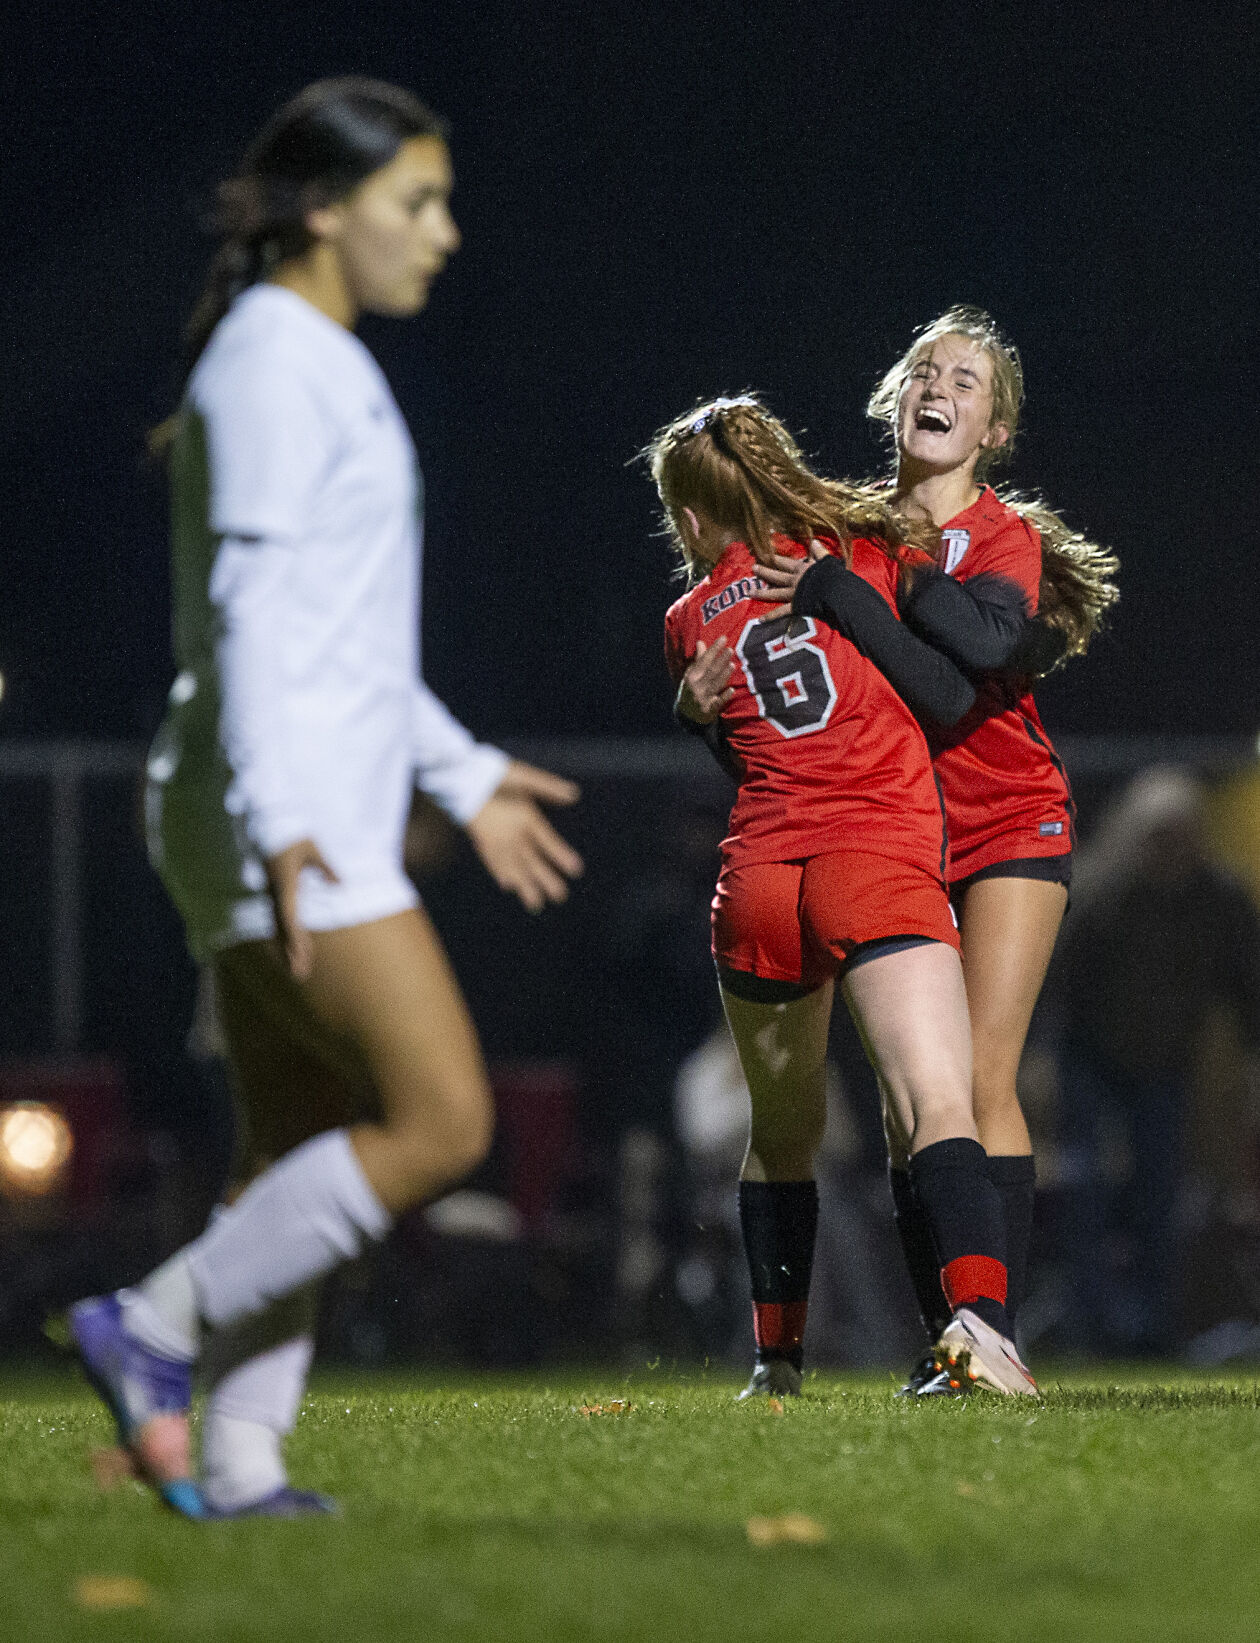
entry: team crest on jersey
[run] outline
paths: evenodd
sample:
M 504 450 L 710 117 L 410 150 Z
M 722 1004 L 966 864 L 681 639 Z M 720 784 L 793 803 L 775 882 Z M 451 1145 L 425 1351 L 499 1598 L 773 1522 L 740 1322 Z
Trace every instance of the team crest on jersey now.
M 771 591 L 756 575 L 742 578 L 729 584 L 718 593 L 703 601 L 701 606 L 702 622 L 706 625 L 721 614 L 739 603 L 752 599 L 766 599 Z
M 946 574 L 951 574 L 955 571 L 967 552 L 970 545 L 970 531 L 964 528 L 950 528 L 942 530 L 941 534 L 944 553 L 943 567 Z

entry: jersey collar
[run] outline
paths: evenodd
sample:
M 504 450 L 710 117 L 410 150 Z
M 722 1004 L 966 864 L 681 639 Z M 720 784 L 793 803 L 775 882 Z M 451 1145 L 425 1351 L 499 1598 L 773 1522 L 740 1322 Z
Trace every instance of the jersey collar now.
M 984 484 L 981 493 L 974 503 L 951 518 L 940 528 L 944 530 L 959 529 L 968 529 L 982 522 L 991 523 L 999 522 L 1004 512 L 1004 506 L 991 486 Z

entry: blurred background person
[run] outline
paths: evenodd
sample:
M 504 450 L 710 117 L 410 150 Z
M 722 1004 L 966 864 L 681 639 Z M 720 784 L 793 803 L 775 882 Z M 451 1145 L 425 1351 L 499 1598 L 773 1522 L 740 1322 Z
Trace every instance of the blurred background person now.
M 1212 1020 L 1226 1010 L 1247 1053 L 1260 1049 L 1260 917 L 1245 888 L 1209 851 L 1205 833 L 1205 790 L 1198 777 L 1182 769 L 1156 766 L 1135 778 L 1115 801 L 1081 860 L 1073 906 L 1055 963 L 1052 988 L 1062 1036 L 1058 1134 L 1065 1207 L 1061 1240 L 1074 1300 L 1066 1315 L 1076 1321 L 1063 1344 L 1104 1352 L 1159 1354 L 1173 1347 L 1178 1337 L 1181 1258 L 1177 1221 L 1186 1183 L 1194 1074 Z

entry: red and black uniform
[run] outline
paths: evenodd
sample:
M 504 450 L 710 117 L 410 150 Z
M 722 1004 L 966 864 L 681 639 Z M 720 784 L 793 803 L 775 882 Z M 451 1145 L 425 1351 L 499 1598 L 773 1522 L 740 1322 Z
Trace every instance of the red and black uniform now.
M 868 945 L 907 937 L 960 945 L 945 889 L 945 838 L 939 793 L 917 712 L 944 724 L 956 721 L 975 704 L 976 690 L 948 658 L 909 632 L 896 615 L 897 564 L 872 542 L 854 541 L 850 570 L 834 555 L 814 565 L 801 581 L 791 614 L 767 618 L 756 563 L 745 545 L 732 543 L 708 577 L 669 609 L 665 652 L 672 677 L 680 681 L 700 642 L 725 637 L 734 652 L 733 697 L 705 738 L 739 783 L 713 907 L 713 948 L 725 989 L 765 1002 L 819 985 Z M 978 1141 L 958 1136 L 922 1148 L 910 1162 L 930 1250 L 951 1308 L 968 1307 L 1003 1334 L 1010 1334 L 1003 1305 L 1007 1284 L 1001 1205 Z M 759 1375 L 777 1358 L 800 1370 L 817 1207 L 814 1181 L 742 1181 L 739 1210 L 751 1277 Z M 778 551 L 801 556 L 802 547 L 782 541 Z
M 1066 856 L 1074 846 L 1074 809 L 1069 783 L 1039 716 L 1027 678 L 1008 671 L 1028 618 L 1036 614 L 1041 571 L 1039 534 L 986 486 L 978 500 L 944 526 L 940 569 L 918 573 L 901 611 L 909 628 L 971 673 L 978 683 L 973 709 L 951 728 L 929 727 L 929 738 L 945 804 L 950 847 L 949 879 L 953 884 L 1002 862 Z
M 714 954 L 722 967 L 766 980 L 817 986 L 867 942 L 909 935 L 958 944 L 944 889 L 945 841 L 940 801 L 922 731 L 910 710 L 876 663 L 827 622 L 807 615 L 767 616 L 755 560 L 745 544 L 733 543 L 707 577 L 672 606 L 666 617 L 666 659 L 676 683 L 695 654 L 697 643 L 726 638 L 736 658 L 733 696 L 719 722 L 725 760 L 739 782 L 714 903 Z M 853 573 L 835 566 L 878 610 L 882 628 L 895 631 L 896 564 L 872 542 L 853 543 Z M 784 541 L 779 550 L 798 557 L 806 550 Z M 948 673 L 971 698 L 969 688 L 948 663 Z
M 1069 881 L 1075 813 L 1067 778 L 1041 723 L 1029 686 L 1038 656 L 1054 657 L 1056 633 L 1035 622 L 1041 574 L 1041 547 L 1037 531 L 986 487 L 975 503 L 943 527 L 940 563 L 907 551 L 915 570 L 900 606 L 908 634 L 957 664 L 975 684 L 975 700 L 951 727 L 944 725 L 930 703 L 922 713 L 946 810 L 950 849 L 948 876 L 954 894 L 972 880 L 997 874 Z M 935 1337 L 947 1316 L 921 1189 L 907 1173 L 890 1171 L 899 1231 L 929 1334 Z M 1002 1197 L 1012 1275 L 1011 1313 L 1020 1296 L 1032 1221 L 1034 1174 L 1031 1158 L 1014 1154 L 987 1159 L 991 1181 Z M 826 563 L 814 566 L 799 583 L 792 609 L 802 614 L 813 611 L 858 637 L 866 616 L 851 599 L 852 590 Z M 904 684 L 891 670 L 887 674 L 910 703 Z

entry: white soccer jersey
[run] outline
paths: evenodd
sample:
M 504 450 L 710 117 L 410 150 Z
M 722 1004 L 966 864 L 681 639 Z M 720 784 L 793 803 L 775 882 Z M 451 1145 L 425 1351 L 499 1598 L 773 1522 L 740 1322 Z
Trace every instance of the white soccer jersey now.
M 183 916 L 196 955 L 275 933 L 261 860 L 306 836 L 314 840 L 342 881 L 334 886 L 308 870 L 301 885 L 301 916 L 310 929 L 331 929 L 382 917 L 416 903 L 402 866 L 403 834 L 415 781 L 459 823 L 473 816 L 503 778 L 507 755 L 474 741 L 422 682 L 419 667 L 420 488 L 413 443 L 383 375 L 363 343 L 290 290 L 261 284 L 243 292 L 218 326 L 189 380 L 172 456 L 174 643 L 178 673 L 149 763 L 150 852 Z

